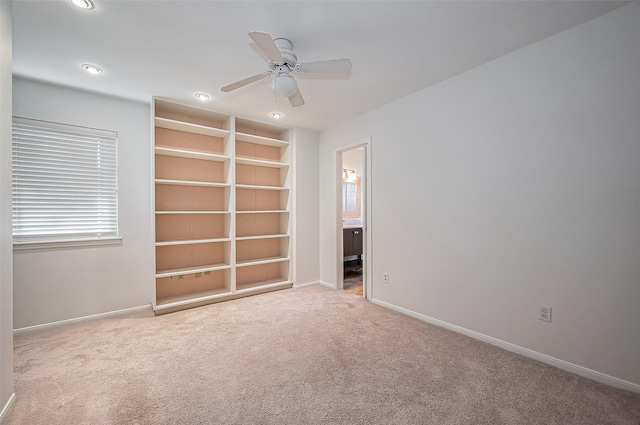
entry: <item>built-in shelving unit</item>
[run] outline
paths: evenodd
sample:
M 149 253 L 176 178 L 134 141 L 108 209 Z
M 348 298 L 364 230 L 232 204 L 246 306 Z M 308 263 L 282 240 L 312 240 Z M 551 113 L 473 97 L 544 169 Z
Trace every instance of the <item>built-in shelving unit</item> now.
M 155 99 L 154 104 L 155 203 L 156 295 L 154 310 L 159 313 L 290 287 L 290 180 L 289 133 L 287 129 Z

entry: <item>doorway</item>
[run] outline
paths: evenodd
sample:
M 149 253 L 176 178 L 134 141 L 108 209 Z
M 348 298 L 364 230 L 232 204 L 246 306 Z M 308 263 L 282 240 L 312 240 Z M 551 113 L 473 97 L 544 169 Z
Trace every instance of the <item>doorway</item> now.
M 369 182 L 370 176 L 369 155 L 370 146 L 368 139 L 351 145 L 342 147 L 337 151 L 338 179 L 337 191 L 339 195 L 337 201 L 338 209 L 337 231 L 338 235 L 337 288 L 371 300 L 370 269 L 370 201 Z

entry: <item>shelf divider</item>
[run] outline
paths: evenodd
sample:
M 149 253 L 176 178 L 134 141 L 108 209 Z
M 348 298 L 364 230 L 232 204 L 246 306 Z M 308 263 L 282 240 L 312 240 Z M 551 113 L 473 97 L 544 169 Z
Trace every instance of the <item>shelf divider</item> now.
M 223 138 L 229 136 L 230 132 L 227 130 L 196 124 L 165 118 L 159 117 L 155 117 L 155 125 L 156 127 L 185 132 L 217 137 Z
M 214 264 L 202 266 L 198 266 L 181 268 L 172 269 L 160 270 L 156 272 L 156 278 L 168 277 L 175 276 L 198 273 L 202 273 L 210 271 L 223 270 L 230 269 L 231 265 L 223 263 L 218 264 Z
M 181 180 L 157 179 L 154 179 L 156 184 L 173 185 L 190 186 L 213 187 L 230 187 L 230 184 L 226 183 L 210 182 L 195 181 Z
M 244 165 L 251 165 L 264 167 L 277 168 L 284 168 L 290 165 L 282 162 L 280 162 L 263 160 L 247 158 L 242 158 L 236 157 L 236 163 Z
M 287 261 L 290 259 L 287 257 L 268 257 L 266 258 L 261 258 L 248 260 L 236 261 L 236 267 L 243 267 L 264 264 L 275 263 Z
M 156 247 L 161 246 L 182 245 L 197 244 L 210 243 L 229 242 L 231 238 L 210 238 L 208 239 L 194 239 L 186 240 L 164 241 L 156 241 L 155 245 Z
M 276 139 L 239 132 L 236 132 L 235 136 L 237 141 L 260 144 L 268 146 L 280 147 L 289 145 L 289 142 L 277 139 Z
M 194 151 L 182 149 L 163 147 L 156 146 L 154 150 L 156 155 L 172 156 L 177 157 L 196 159 L 214 161 L 219 162 L 223 162 L 227 161 L 231 158 L 224 155 Z

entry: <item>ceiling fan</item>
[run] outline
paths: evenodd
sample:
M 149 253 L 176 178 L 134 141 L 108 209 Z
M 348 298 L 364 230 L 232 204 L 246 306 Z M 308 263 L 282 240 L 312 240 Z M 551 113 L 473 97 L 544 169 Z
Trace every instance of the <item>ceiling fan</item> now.
M 269 70 L 225 86 L 221 88 L 221 92 L 228 92 L 261 80 L 273 75 L 271 85 L 276 95 L 288 98 L 291 106 L 296 107 L 302 106 L 305 102 L 298 87 L 296 79 L 291 76 L 292 71 L 307 74 L 326 74 L 322 77 L 333 78 L 349 78 L 351 71 L 351 63 L 349 59 L 341 59 L 299 63 L 296 55 L 293 51 L 293 44 L 285 38 L 278 38 L 274 39 L 267 33 L 254 31 L 249 33 L 249 37 L 253 40 L 258 48 L 267 57 Z

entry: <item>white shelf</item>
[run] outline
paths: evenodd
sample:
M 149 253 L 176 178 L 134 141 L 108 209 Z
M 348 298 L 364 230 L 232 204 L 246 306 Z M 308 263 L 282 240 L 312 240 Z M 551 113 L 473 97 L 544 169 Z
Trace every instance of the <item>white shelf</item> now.
M 257 265 L 273 263 L 284 262 L 290 259 L 287 257 L 269 257 L 265 258 L 261 258 L 248 260 L 238 261 L 236 263 L 236 267 L 243 267 Z
M 155 127 L 200 134 L 204 135 L 223 138 L 228 136 L 231 133 L 227 130 L 195 124 L 159 117 L 155 117 Z
M 285 187 L 273 186 L 269 186 L 251 185 L 237 184 L 234 186 L 238 189 L 262 190 L 281 191 L 287 190 L 289 189 Z
M 161 147 L 155 147 L 155 154 L 160 155 L 178 157 L 196 159 L 220 162 L 224 162 L 230 159 L 230 157 L 224 155 L 194 151 L 180 149 Z
M 236 237 L 236 241 L 249 240 L 270 239 L 280 238 L 284 238 L 290 236 L 287 234 L 270 234 L 272 235 L 268 235 L 250 236 Z
M 229 242 L 231 238 L 211 238 L 209 239 L 194 239 L 188 240 L 166 241 L 160 241 L 155 243 L 155 246 L 171 246 L 176 245 L 199 244 L 208 243 Z
M 257 214 L 276 213 L 289 213 L 289 211 L 287 210 L 246 210 L 241 211 L 236 211 L 236 214 Z
M 184 214 L 230 214 L 230 212 L 228 211 L 202 211 L 188 210 L 186 211 L 155 211 L 156 216 L 157 215 L 161 215 Z
M 244 142 L 253 143 L 270 146 L 279 147 L 285 146 L 289 145 L 289 142 L 271 138 L 260 136 L 253 135 L 244 133 L 236 132 L 236 141 L 240 141 Z
M 181 296 L 162 298 L 158 299 L 155 310 L 160 310 L 178 307 L 195 303 L 202 302 L 231 295 L 233 294 L 226 288 L 222 288 L 217 290 L 212 290 L 197 292 Z
M 292 287 L 291 213 L 290 209 L 292 155 L 289 148 L 289 129 L 154 98 L 156 115 L 153 119 L 158 137 L 152 152 L 158 165 L 154 182 L 157 209 L 153 219 L 158 227 L 156 234 L 156 290 L 154 310 L 159 314 L 259 293 Z M 239 228 L 244 236 L 268 231 L 283 233 L 236 237 Z M 238 261 L 238 249 L 243 260 Z M 191 266 L 203 262 L 210 264 Z
M 223 270 L 231 268 L 230 264 L 220 263 L 219 264 L 215 264 L 200 266 L 189 267 L 172 269 L 160 270 L 156 272 L 156 278 L 159 278 L 198 273 L 202 273 L 210 271 Z
M 267 280 L 248 283 L 237 285 L 236 293 L 240 293 L 249 292 L 259 289 L 275 288 L 275 287 L 292 285 L 290 281 L 281 279 L 271 279 Z
M 176 185 L 190 186 L 211 187 L 230 187 L 230 184 L 225 183 L 209 182 L 195 181 L 179 180 L 159 179 L 155 179 L 155 184 Z
M 264 167 L 275 168 L 284 168 L 289 166 L 288 164 L 281 162 L 262 160 L 247 158 L 236 158 L 236 163 L 238 164 L 258 166 Z

